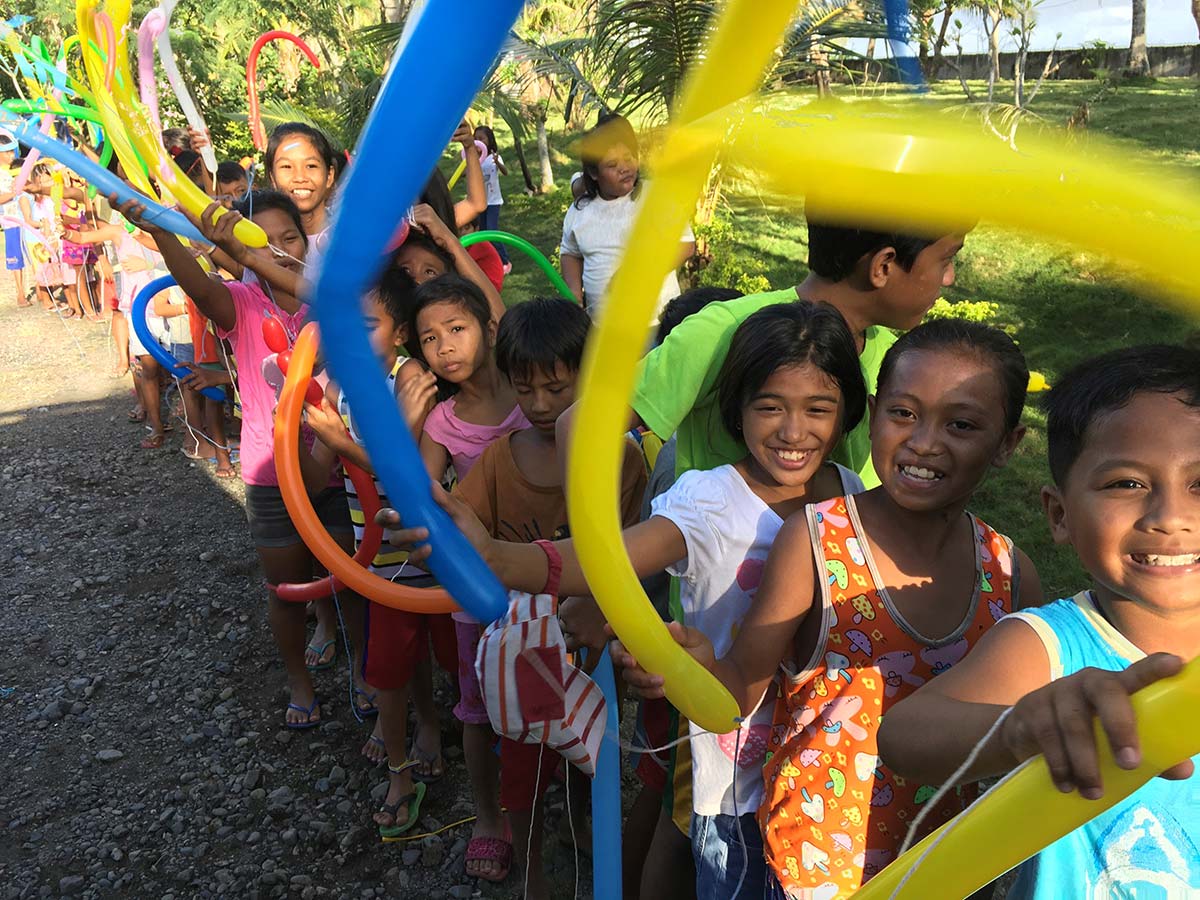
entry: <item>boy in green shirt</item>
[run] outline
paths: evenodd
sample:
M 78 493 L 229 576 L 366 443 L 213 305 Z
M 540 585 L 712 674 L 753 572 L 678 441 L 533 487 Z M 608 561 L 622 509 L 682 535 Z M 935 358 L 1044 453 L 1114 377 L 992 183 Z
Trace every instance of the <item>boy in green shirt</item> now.
M 633 411 L 640 422 L 663 438 L 677 434 L 677 475 L 692 469 L 707 470 L 743 458 L 746 448 L 723 427 L 717 405 L 716 382 L 734 332 L 747 317 L 767 305 L 801 299 L 826 302 L 841 311 L 857 340 L 867 391 L 873 394 L 879 367 L 885 353 L 896 338 L 890 329 L 907 330 L 918 324 L 943 290 L 955 282 L 954 258 L 963 245 L 963 234 L 951 234 L 934 239 L 821 224 L 809 219 L 810 274 L 799 286 L 711 304 L 685 321 L 642 360 L 632 400 Z M 871 463 L 868 416 L 839 445 L 832 458 L 859 474 L 867 488 L 880 484 Z

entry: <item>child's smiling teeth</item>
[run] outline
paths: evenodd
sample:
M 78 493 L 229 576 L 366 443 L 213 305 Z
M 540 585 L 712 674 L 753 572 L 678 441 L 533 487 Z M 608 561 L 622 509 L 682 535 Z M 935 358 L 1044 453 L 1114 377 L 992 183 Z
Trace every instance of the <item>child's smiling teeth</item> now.
M 1178 567 L 1194 565 L 1200 562 L 1200 554 L 1184 554 L 1172 555 L 1141 553 L 1132 553 L 1131 558 L 1139 564 L 1157 567 Z
M 907 465 L 902 465 L 899 470 L 907 476 L 921 480 L 932 481 L 939 480 L 944 476 L 932 470 L 917 466 Z
M 811 451 L 807 450 L 788 450 L 777 448 L 773 451 L 782 459 L 789 462 L 802 462 L 807 458 Z

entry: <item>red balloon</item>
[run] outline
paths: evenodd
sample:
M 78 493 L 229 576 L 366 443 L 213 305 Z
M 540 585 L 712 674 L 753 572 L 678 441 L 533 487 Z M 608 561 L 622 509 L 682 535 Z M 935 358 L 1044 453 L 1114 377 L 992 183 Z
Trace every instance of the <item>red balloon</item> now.
M 289 348 L 289 338 L 280 320 L 271 315 L 263 320 L 262 331 L 264 340 L 270 350 L 275 353 L 281 354 Z
M 286 376 L 291 358 L 291 350 L 286 348 L 284 350 L 277 353 L 276 363 L 282 373 Z
M 320 406 L 325 395 L 321 386 L 315 381 L 310 381 L 306 389 L 305 402 L 316 406 Z

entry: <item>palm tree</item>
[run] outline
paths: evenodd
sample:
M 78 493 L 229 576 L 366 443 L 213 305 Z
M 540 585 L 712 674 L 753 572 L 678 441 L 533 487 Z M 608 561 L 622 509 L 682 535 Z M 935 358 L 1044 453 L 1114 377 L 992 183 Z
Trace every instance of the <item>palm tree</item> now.
M 1127 69 L 1128 74 L 1139 76 L 1149 75 L 1150 69 L 1147 52 L 1146 33 L 1146 0 L 1131 0 L 1132 4 L 1131 31 L 1131 37 Z M 1193 10 L 1196 10 L 1197 0 L 1193 0 Z

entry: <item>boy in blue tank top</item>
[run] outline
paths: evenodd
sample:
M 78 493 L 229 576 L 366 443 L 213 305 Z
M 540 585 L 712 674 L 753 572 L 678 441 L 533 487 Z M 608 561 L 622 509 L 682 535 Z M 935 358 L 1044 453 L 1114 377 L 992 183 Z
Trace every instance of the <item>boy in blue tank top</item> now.
M 975 779 L 1002 774 L 1033 755 L 1044 754 L 1057 788 L 1095 800 L 1103 795 L 1092 723 L 1098 717 L 1119 766 L 1133 769 L 1140 761 L 1137 726 L 1128 695 L 1175 672 L 1200 653 L 1200 351 L 1164 345 L 1122 349 L 1085 362 L 1062 379 L 1048 398 L 1049 463 L 1054 485 L 1043 488 L 1042 501 L 1056 543 L 1070 543 L 1093 581 L 1090 589 L 1042 607 L 1015 613 L 992 629 L 965 659 L 896 706 L 885 719 L 878 740 L 887 765 L 906 776 L 940 784 L 952 774 L 1008 707 L 1013 708 L 966 777 Z M 1195 773 L 1200 756 L 1183 761 L 1023 864 L 1009 898 L 1176 898 L 1200 896 L 1200 776 Z

